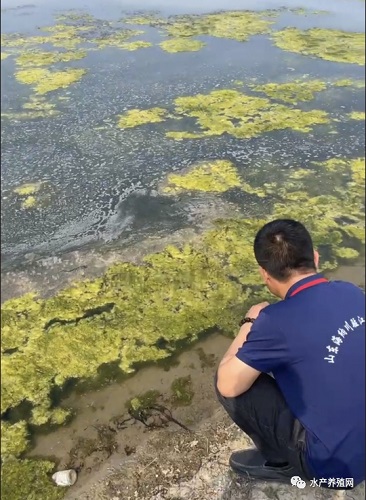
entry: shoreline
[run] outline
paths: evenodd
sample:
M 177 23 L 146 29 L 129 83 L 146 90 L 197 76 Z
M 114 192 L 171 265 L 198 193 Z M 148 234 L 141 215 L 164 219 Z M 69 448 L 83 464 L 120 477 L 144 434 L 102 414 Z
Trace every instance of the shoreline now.
M 62 406 L 71 407 L 75 413 L 75 418 L 66 426 L 62 426 L 47 434 L 38 434 L 35 439 L 35 447 L 26 455 L 33 458 L 49 457 L 56 461 L 58 470 L 65 468 L 80 468 L 78 482 L 66 493 L 66 500 L 93 500 L 111 498 L 126 500 L 131 497 L 118 496 L 118 486 L 115 490 L 116 496 L 104 496 L 103 489 L 110 490 L 110 483 L 122 481 L 118 471 L 134 463 L 137 470 L 146 466 L 143 451 L 146 446 L 156 446 L 155 453 L 162 447 L 168 455 L 171 447 L 163 443 L 168 440 L 188 439 L 190 433 L 185 433 L 177 424 L 171 423 L 166 427 L 149 430 L 139 422 L 134 422 L 130 427 L 119 430 L 111 436 L 115 447 L 111 452 L 96 429 L 107 429 L 112 422 L 121 421 L 126 412 L 125 404 L 127 400 L 147 391 L 158 391 L 162 396 L 161 402 L 172 410 L 173 417 L 193 430 L 194 436 L 201 428 L 210 427 L 215 420 L 217 427 L 213 434 L 224 432 L 220 420 L 225 421 L 225 416 L 216 400 L 212 383 L 215 367 L 231 340 L 219 334 L 213 334 L 202 340 L 197 342 L 174 356 L 166 367 L 157 365 L 143 367 L 126 380 L 80 393 L 75 391 L 63 402 Z M 174 406 L 171 399 L 171 384 L 175 379 L 191 376 L 193 397 L 189 405 Z M 365 284 L 364 266 L 340 266 L 336 271 L 331 273 L 331 278 L 348 280 L 364 288 Z M 182 481 L 192 481 L 201 468 L 190 463 L 180 477 Z M 156 497 L 145 496 L 145 490 L 152 494 L 145 484 L 138 487 L 138 498 L 151 500 Z M 228 451 L 232 443 L 233 436 L 229 431 L 224 441 Z M 212 463 L 215 459 L 210 450 L 204 457 Z M 174 498 L 167 496 L 157 496 L 156 499 Z M 114 479 L 110 479 L 111 471 L 117 474 Z M 175 498 L 197 498 L 189 496 L 174 497 Z M 215 497 L 196 497 L 210 500 Z M 195 454 L 194 463 L 199 459 Z

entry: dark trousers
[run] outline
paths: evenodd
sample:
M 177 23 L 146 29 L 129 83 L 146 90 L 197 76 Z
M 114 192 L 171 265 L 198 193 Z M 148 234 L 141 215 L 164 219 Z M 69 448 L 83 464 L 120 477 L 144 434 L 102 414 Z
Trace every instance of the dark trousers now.
M 231 418 L 252 440 L 265 459 L 271 462 L 287 462 L 295 468 L 297 475 L 306 480 L 310 480 L 314 477 L 308 469 L 305 458 L 305 430 L 289 409 L 274 379 L 266 374 L 261 374 L 249 390 L 243 394 L 233 398 L 224 398 L 217 389 L 217 373 L 214 381 L 218 399 Z

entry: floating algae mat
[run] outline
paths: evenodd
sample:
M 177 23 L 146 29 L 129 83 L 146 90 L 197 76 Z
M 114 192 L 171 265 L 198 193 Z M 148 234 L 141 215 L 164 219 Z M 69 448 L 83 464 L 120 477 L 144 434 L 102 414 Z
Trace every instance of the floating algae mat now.
M 135 127 L 149 123 L 161 122 L 165 119 L 180 120 L 185 117 L 194 118 L 198 131 L 166 131 L 166 137 L 178 140 L 203 138 L 211 136 L 219 136 L 226 133 L 238 138 L 247 139 L 278 130 L 291 129 L 298 132 L 305 133 L 313 131 L 317 125 L 328 124 L 332 123 L 332 116 L 324 110 L 315 109 L 307 111 L 295 106 L 302 102 L 314 100 L 316 93 L 323 91 L 332 87 L 352 87 L 354 83 L 341 81 L 341 86 L 337 80 L 329 84 L 320 80 L 311 80 L 307 81 L 296 80 L 286 83 L 273 83 L 258 85 L 248 84 L 249 94 L 235 89 L 214 90 L 210 93 L 179 97 L 174 100 L 174 110 L 170 113 L 162 108 L 156 108 L 141 110 L 131 110 L 120 116 L 117 124 L 119 128 Z M 349 119 L 362 119 L 362 112 L 354 112 L 347 115 Z M 359 82 L 354 82 L 355 87 L 359 86 Z M 269 99 L 259 95 L 264 93 Z
M 357 64 L 361 66 L 365 64 L 365 33 L 349 33 L 338 30 L 324 29 L 316 28 L 303 31 L 293 28 L 288 28 L 272 35 L 275 42 L 278 47 L 285 50 L 302 54 L 309 56 L 315 56 L 330 61 L 336 62 Z
M 180 347 L 192 345 L 202 334 L 216 330 L 233 337 L 244 310 L 255 302 L 270 299 L 259 278 L 252 251 L 253 237 L 264 222 L 277 217 L 296 217 L 308 226 L 320 251 L 322 270 L 331 270 L 344 263 L 353 264 L 364 252 L 364 188 L 365 184 L 364 135 L 364 34 L 359 24 L 341 29 L 346 18 L 350 20 L 357 1 L 342 14 L 290 9 L 210 12 L 210 5 L 202 15 L 189 13 L 121 15 L 106 4 L 106 19 L 100 19 L 97 12 L 58 12 L 54 23 L 40 15 L 26 31 L 10 24 L 2 35 L 2 190 L 3 272 L 10 270 L 16 278 L 19 264 L 28 277 L 28 262 L 45 257 L 44 275 L 53 275 L 53 259 L 71 279 L 54 293 L 26 282 L 25 294 L 19 281 L 11 298 L 2 304 L 1 318 L 2 396 L 2 494 L 9 500 L 61 498 L 66 493 L 49 479 L 56 466 L 48 457 L 27 459 L 37 429 L 68 424 L 74 410 L 60 407 L 53 397 L 73 381 L 95 380 L 103 366 L 116 366 L 122 374 L 133 374 L 142 364 L 168 360 Z M 103 273 L 87 267 L 83 279 L 68 262 L 68 250 L 77 250 L 79 262 L 89 263 L 94 249 L 111 264 Z M 170 391 L 176 406 L 190 404 L 193 394 L 189 376 L 173 381 Z M 110 259 L 109 250 L 127 249 L 146 256 L 134 263 Z M 163 236 L 168 243 L 158 253 L 142 252 L 146 240 Z M 197 234 L 195 240 L 172 244 L 172 234 L 187 229 Z M 137 412 L 143 403 L 137 394 L 129 402 Z M 229 212 L 231 219 L 216 217 Z

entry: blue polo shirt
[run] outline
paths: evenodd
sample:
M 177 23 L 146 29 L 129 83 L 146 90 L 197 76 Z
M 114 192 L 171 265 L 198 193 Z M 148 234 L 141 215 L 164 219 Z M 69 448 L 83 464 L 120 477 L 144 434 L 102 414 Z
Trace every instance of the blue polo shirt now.
M 315 478 L 352 478 L 355 486 L 365 479 L 365 295 L 361 289 L 351 283 L 340 281 L 327 281 L 320 273 L 301 280 L 290 288 L 284 300 L 269 306 L 262 310 L 252 327 L 246 341 L 236 354 L 238 358 L 258 371 L 272 373 L 290 409 L 306 430 L 306 449 L 308 466 Z

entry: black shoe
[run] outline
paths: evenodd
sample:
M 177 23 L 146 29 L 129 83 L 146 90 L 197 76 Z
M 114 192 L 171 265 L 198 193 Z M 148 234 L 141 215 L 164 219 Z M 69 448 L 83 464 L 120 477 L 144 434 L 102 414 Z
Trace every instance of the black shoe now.
M 281 464 L 277 465 L 268 463 L 258 450 L 254 449 L 249 449 L 235 452 L 231 455 L 229 462 L 232 469 L 239 474 L 249 479 L 267 481 L 272 481 L 291 484 L 290 480 L 292 476 L 298 475 L 294 467 L 288 464 Z

